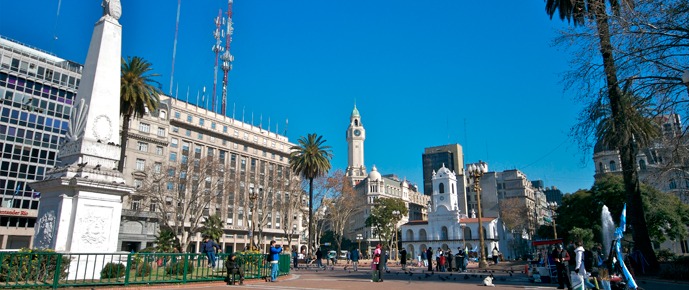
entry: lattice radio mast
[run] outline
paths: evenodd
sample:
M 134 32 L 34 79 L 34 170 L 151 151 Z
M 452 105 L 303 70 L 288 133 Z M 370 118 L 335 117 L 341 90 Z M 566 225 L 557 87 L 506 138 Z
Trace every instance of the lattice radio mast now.
M 233 0 L 228 0 L 227 22 L 225 50 L 220 59 L 222 60 L 223 80 L 222 96 L 221 109 L 221 113 L 224 117 L 226 114 L 227 92 L 227 84 L 228 74 L 232 67 L 233 57 L 230 53 L 230 45 L 232 38 L 233 31 L 232 22 L 232 8 Z
M 221 39 L 224 35 L 224 31 L 221 29 L 221 25 L 224 24 L 224 19 L 222 16 L 222 10 L 219 8 L 218 15 L 215 19 L 216 28 L 213 34 L 216 41 L 215 45 L 213 45 L 212 50 L 215 54 L 214 74 L 213 87 L 212 100 L 211 105 L 211 109 L 214 113 L 216 111 L 216 107 L 217 93 L 216 95 L 218 68 L 218 61 L 220 54 L 223 50 L 223 46 L 221 45 L 222 41 Z

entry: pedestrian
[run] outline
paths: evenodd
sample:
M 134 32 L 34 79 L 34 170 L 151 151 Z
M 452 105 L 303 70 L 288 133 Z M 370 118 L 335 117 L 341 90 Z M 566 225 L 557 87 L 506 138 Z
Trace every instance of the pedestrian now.
M 439 271 L 441 272 L 445 272 L 446 268 L 446 256 L 443 254 L 442 253 L 439 257 L 438 263 L 439 267 Z
M 243 268 L 240 264 L 236 259 L 236 253 L 230 253 L 227 258 L 225 265 L 227 269 L 227 276 L 226 281 L 228 284 L 232 282 L 231 275 L 238 274 L 240 278 L 240 284 L 238 285 L 243 285 L 244 277 L 244 272 Z
M 400 257 L 401 261 L 400 261 L 402 269 L 402 270 L 406 270 L 406 268 L 407 252 L 405 248 L 402 248 L 400 251 Z
M 282 250 L 281 246 L 276 244 L 276 241 L 272 240 L 271 239 L 270 246 L 270 253 L 269 253 L 271 268 L 271 282 L 277 282 L 278 273 L 278 267 L 279 255 L 282 251 Z
M 498 248 L 497 250 L 497 246 L 496 245 L 492 251 L 492 258 L 495 266 L 496 265 L 498 264 L 499 257 L 499 253 L 500 255 Z
M 426 251 L 427 252 L 428 250 L 429 249 L 421 251 L 421 258 L 420 258 L 423 264 L 423 267 L 428 267 L 428 263 Z
M 443 252 L 441 248 L 439 247 L 436 252 L 436 271 L 440 271 L 440 268 L 442 264 L 440 262 L 440 257 L 443 256 Z
M 456 255 L 455 256 L 455 262 L 457 266 L 458 269 L 456 270 L 459 272 L 464 272 L 465 270 L 465 265 L 464 261 L 465 259 L 465 255 L 463 249 L 460 248 L 462 247 L 458 247 L 458 251 Z
M 383 270 L 388 273 L 390 272 L 387 265 L 390 257 L 389 251 L 383 251 L 385 252 L 384 255 L 381 255 L 381 263 L 383 266 Z
M 563 248 L 562 244 L 558 244 L 555 249 L 552 253 L 551 256 L 554 261 L 556 265 L 557 279 L 559 285 L 557 289 L 564 289 L 565 286 L 567 286 L 567 289 L 572 289 L 572 287 L 568 271 L 568 265 L 570 258 L 569 253 L 565 250 Z
M 431 248 L 432 247 L 428 247 L 426 251 L 427 260 L 425 260 L 427 263 L 427 269 L 429 272 L 433 271 L 433 261 L 432 263 L 433 252 Z
M 383 262 L 384 257 L 384 253 L 382 251 L 381 244 L 377 244 L 376 248 L 373 253 L 372 270 L 373 268 L 372 275 L 372 282 L 383 282 L 383 275 L 382 273 L 384 260 Z
M 451 249 L 448 249 L 445 253 L 446 258 L 445 261 L 447 271 L 452 272 L 453 267 L 452 266 L 453 255 L 452 254 Z
M 576 256 L 575 261 L 575 273 L 582 277 L 584 284 L 587 289 L 593 289 L 598 288 L 588 281 L 589 276 L 586 269 L 585 260 L 586 255 L 587 251 L 584 249 L 582 240 L 576 243 L 577 248 L 575 248 L 575 252 Z M 588 254 L 590 255 L 592 254 L 589 250 Z M 589 264 L 589 269 L 591 266 Z
M 202 252 L 206 254 L 207 257 L 209 262 L 208 267 L 210 267 L 213 271 L 215 270 L 216 262 L 216 249 L 220 251 L 220 246 L 214 241 L 211 238 L 205 237 L 203 242 L 202 245 Z
M 295 270 L 298 269 L 298 254 L 296 250 L 294 250 L 292 251 L 293 267 Z
M 358 266 L 359 258 L 360 254 L 358 249 L 354 249 L 351 253 L 350 257 L 354 271 L 358 271 Z
M 324 268 L 323 267 L 322 261 L 323 255 L 321 251 L 320 248 L 318 248 L 315 254 L 316 256 L 316 266 L 320 268 Z

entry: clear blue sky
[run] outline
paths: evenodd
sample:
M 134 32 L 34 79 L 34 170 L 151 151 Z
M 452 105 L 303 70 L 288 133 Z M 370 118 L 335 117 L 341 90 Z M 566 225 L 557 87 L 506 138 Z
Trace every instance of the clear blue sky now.
M 241 120 L 242 107 L 246 112 L 245 122 L 250 122 L 252 111 L 257 126 L 261 115 L 264 129 L 270 117 L 273 132 L 278 121 L 280 134 L 286 129 L 285 120 L 290 119 L 287 135 L 293 143 L 300 136 L 314 132 L 325 136 L 334 153 L 333 167 L 345 169 L 347 161 L 345 133 L 355 101 L 367 131 L 365 163 L 370 170 L 374 164 L 383 174 L 394 173 L 418 184 L 422 183 L 421 155 L 425 147 L 456 143 L 463 145 L 466 162 L 487 161 L 491 170 L 520 169 L 532 180 L 540 179 L 569 193 L 592 185 L 594 172 L 590 152 L 581 152 L 568 134 L 581 107 L 562 87 L 560 75 L 568 69 L 566 53 L 550 44 L 564 23 L 546 17 L 543 1 L 460 1 L 302 0 L 298 1 L 236 0 L 233 7 L 235 28 L 231 51 L 235 58 L 229 80 L 228 116 L 236 103 L 236 117 Z M 27 1 L 4 1 L 0 10 L 0 34 L 80 63 L 84 63 L 94 23 L 101 15 L 100 0 Z M 182 0 L 174 83 L 179 86 L 179 98 L 185 99 L 188 86 L 191 91 L 190 101 L 195 103 L 197 92 L 205 85 L 210 96 L 213 80 L 213 20 L 220 8 L 226 10 L 227 2 L 220 0 Z M 177 1 L 143 1 L 123 0 L 123 56 L 140 56 L 151 62 L 166 93 L 169 87 Z

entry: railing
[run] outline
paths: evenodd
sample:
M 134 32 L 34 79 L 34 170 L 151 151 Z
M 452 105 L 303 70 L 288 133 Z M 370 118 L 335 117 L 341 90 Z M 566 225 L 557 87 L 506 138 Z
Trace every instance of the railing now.
M 84 253 L 74 254 L 27 250 L 20 252 L 0 252 L 0 288 L 19 288 L 93 286 L 168 283 L 185 283 L 201 281 L 224 281 L 227 274 L 224 262 L 229 254 L 219 253 L 217 259 L 215 268 L 211 268 L 205 254 L 141 253 L 114 253 L 110 254 L 98 253 Z M 264 278 L 270 275 L 270 266 L 263 254 L 252 254 L 238 253 L 236 261 L 243 268 L 246 279 Z M 288 275 L 290 268 L 290 255 L 281 254 L 278 262 L 280 275 Z

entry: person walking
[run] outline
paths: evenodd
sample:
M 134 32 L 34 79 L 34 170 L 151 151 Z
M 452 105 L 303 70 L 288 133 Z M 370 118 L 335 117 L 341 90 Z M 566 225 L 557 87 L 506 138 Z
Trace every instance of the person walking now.
M 440 271 L 440 267 L 444 265 L 440 263 L 440 257 L 444 256 L 443 255 L 443 252 L 441 248 L 439 247 L 436 252 L 436 271 Z
M 316 256 L 316 263 L 317 267 L 322 268 L 323 268 L 322 260 L 323 256 L 322 252 L 321 252 L 320 248 L 318 248 L 315 254 Z
M 492 251 L 492 258 L 495 266 L 496 264 L 497 266 L 499 259 L 499 255 L 500 253 L 496 245 Z
M 270 246 L 270 251 L 269 256 L 270 254 L 271 276 L 271 282 L 277 282 L 277 278 L 279 273 L 278 264 L 279 259 L 279 255 L 282 251 L 282 250 L 281 246 L 276 244 L 276 241 L 272 240 L 271 239 Z
M 433 271 L 433 261 L 432 263 L 433 252 L 431 248 L 432 247 L 428 247 L 426 251 L 426 255 L 427 259 L 425 261 L 427 265 L 428 268 L 426 269 L 430 272 Z
M 372 270 L 373 268 L 372 275 L 372 282 L 383 282 L 383 264 L 384 254 L 382 251 L 381 244 L 377 244 L 376 248 L 373 253 Z
M 220 246 L 212 239 L 206 237 L 203 242 L 202 245 L 202 252 L 206 254 L 207 257 L 209 262 L 208 266 L 214 271 L 215 270 L 216 262 L 216 249 L 220 250 Z
M 569 253 L 565 250 L 563 248 L 562 244 L 558 244 L 554 250 L 551 255 L 552 259 L 556 262 L 556 268 L 558 283 L 559 285 L 557 289 L 564 289 L 565 286 L 567 286 L 567 289 L 572 289 L 571 281 L 570 280 L 568 270 L 568 265 L 570 258 Z
M 400 260 L 402 270 L 406 270 L 407 254 L 407 252 L 405 248 L 402 248 L 400 251 L 400 256 L 401 262 Z
M 452 266 L 453 256 L 450 248 L 445 253 L 446 258 L 445 260 L 446 268 L 448 272 L 452 272 L 453 267 Z
M 420 259 L 423 264 L 423 267 L 428 267 L 428 263 L 426 251 L 427 253 L 428 249 L 424 251 L 421 251 L 421 254 Z M 419 266 L 421 266 L 420 264 Z
M 587 289 L 593 289 L 598 288 L 591 283 L 590 283 L 588 278 L 589 276 L 586 269 L 585 261 L 586 252 L 583 246 L 583 242 L 579 240 L 576 244 L 575 253 L 576 254 L 575 261 L 575 273 L 582 277 L 584 284 Z M 591 255 L 591 252 L 588 253 Z
M 354 272 L 358 271 L 358 267 L 359 259 L 360 254 L 358 249 L 354 249 L 351 253 L 350 256 L 353 268 Z
M 294 270 L 298 269 L 298 254 L 296 250 L 293 250 L 292 252 L 293 268 Z

